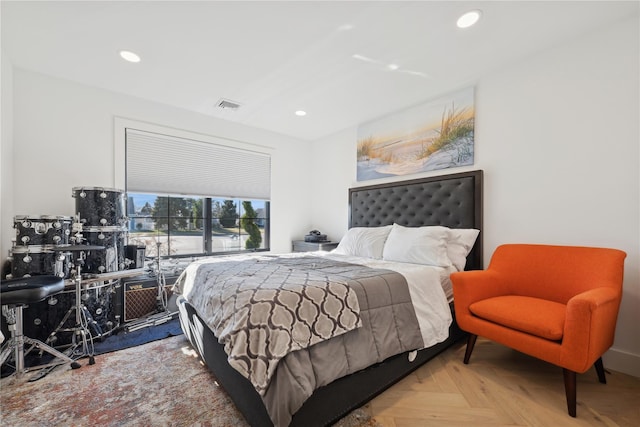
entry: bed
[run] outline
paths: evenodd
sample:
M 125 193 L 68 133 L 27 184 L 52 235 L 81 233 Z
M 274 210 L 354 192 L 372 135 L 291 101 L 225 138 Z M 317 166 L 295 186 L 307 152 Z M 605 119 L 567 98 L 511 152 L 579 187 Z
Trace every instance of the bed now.
M 383 391 L 463 337 L 456 324 L 451 297 L 444 288 L 436 288 L 443 294 L 446 311 L 448 322 L 437 326 L 439 338 L 427 338 L 421 313 L 414 301 L 417 277 L 430 274 L 445 284 L 449 271 L 482 269 L 482 170 L 349 189 L 349 231 L 337 249 L 328 254 L 287 254 L 280 256 L 262 255 L 237 257 L 200 262 L 188 267 L 177 282 L 178 304 L 182 328 L 186 336 L 251 426 L 291 425 L 296 426 L 319 426 L 330 425 Z M 232 347 L 235 337 L 247 335 L 246 329 L 232 330 L 222 312 L 238 318 L 237 308 L 228 304 L 231 298 L 241 298 L 236 291 L 247 287 L 244 276 L 269 277 L 280 276 L 282 271 L 299 272 L 305 266 L 310 267 L 302 273 L 310 283 L 321 282 L 331 274 L 330 290 L 318 297 L 326 301 L 328 295 L 345 294 L 337 305 L 335 317 L 323 312 L 323 320 L 334 335 L 325 335 L 325 331 L 305 332 L 305 344 L 297 348 L 298 340 L 288 340 L 288 353 L 272 360 L 263 358 L 265 350 L 271 356 L 279 351 L 274 339 L 267 337 L 264 345 L 249 344 L 249 349 L 235 352 Z M 410 258 L 409 273 L 386 268 L 395 261 L 405 262 L 415 251 L 402 254 L 396 261 L 392 255 L 403 250 L 402 237 L 415 235 L 415 231 L 446 232 L 448 236 L 471 230 L 479 230 L 462 258 L 455 261 L 456 266 L 437 267 L 434 273 L 423 272 Z M 384 232 L 383 246 L 374 252 L 386 254 L 384 262 L 374 257 L 371 263 L 361 260 L 362 244 L 349 245 L 354 234 L 377 235 Z M 211 281 L 234 285 L 225 289 L 229 297 L 202 296 L 195 291 Z M 393 328 L 398 335 L 388 339 L 375 328 L 373 321 L 381 312 L 392 313 L 385 322 L 397 322 Z M 369 365 L 359 367 L 360 359 L 348 355 L 368 352 L 356 347 L 356 343 L 364 343 L 377 351 L 371 358 L 382 358 Z M 369 281 L 374 281 L 392 301 L 380 309 L 369 302 L 380 298 Z M 414 321 L 403 318 L 405 311 L 416 318 L 418 333 L 405 326 Z M 273 294 L 260 294 L 267 299 L 280 299 L 280 288 Z M 310 388 L 309 396 L 296 397 L 294 392 Z M 210 314 L 205 311 L 215 298 L 219 301 Z M 429 249 L 427 257 L 438 257 L 443 252 Z M 315 372 L 297 371 L 293 369 L 305 369 L 308 360 Z M 394 339 L 399 347 L 392 351 L 387 348 Z M 293 393 L 291 399 L 282 397 L 282 390 Z M 344 363 L 339 355 L 343 353 L 352 362 Z M 252 289 L 250 298 L 255 300 L 256 291 Z M 332 372 L 331 364 L 338 365 L 336 372 Z M 324 337 L 319 341 L 312 338 L 316 335 Z M 247 354 L 255 355 L 255 359 L 248 360 Z M 409 305 L 416 310 L 404 309 Z

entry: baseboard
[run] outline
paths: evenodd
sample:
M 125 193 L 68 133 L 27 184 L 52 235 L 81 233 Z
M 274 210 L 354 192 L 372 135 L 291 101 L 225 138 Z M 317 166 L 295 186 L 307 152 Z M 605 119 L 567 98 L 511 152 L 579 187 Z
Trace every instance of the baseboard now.
M 615 349 L 612 348 L 603 355 L 604 368 L 630 375 L 640 378 L 640 355 L 630 353 Z

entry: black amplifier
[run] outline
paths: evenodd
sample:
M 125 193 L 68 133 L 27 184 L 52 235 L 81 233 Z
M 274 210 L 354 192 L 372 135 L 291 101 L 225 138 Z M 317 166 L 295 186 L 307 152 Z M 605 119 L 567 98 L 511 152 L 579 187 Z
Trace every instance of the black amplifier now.
M 158 312 L 162 311 L 162 298 L 166 298 L 167 303 L 172 294 L 172 288 L 178 276 L 166 277 L 164 287 L 159 290 L 159 286 L 156 278 L 149 276 L 139 276 L 122 280 L 121 290 L 116 301 L 114 303 L 114 310 L 120 313 L 121 322 L 125 323 L 151 315 Z

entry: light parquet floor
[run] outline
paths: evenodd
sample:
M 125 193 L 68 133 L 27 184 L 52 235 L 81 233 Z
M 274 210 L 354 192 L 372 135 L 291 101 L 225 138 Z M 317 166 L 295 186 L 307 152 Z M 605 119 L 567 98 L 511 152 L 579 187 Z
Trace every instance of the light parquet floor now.
M 594 368 L 577 376 L 577 418 L 571 418 L 567 413 L 562 369 L 479 337 L 468 366 L 462 363 L 466 344 L 458 343 L 368 403 L 364 408 L 382 427 L 471 426 L 477 427 L 488 426 L 606 426 L 635 427 L 640 426 L 640 378 L 607 370 L 607 385 L 599 383 Z

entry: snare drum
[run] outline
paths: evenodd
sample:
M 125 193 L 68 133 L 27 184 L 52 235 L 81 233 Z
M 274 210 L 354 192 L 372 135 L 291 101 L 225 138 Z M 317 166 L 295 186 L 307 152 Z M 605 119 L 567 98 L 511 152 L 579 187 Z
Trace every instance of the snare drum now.
M 125 270 L 125 243 L 128 232 L 126 228 L 112 226 L 110 227 L 84 227 L 82 234 L 88 245 L 105 246 L 104 250 L 91 250 L 86 254 L 85 263 L 82 271 L 86 273 L 96 273 L 98 274 Z
M 125 193 L 121 190 L 97 187 L 75 187 L 73 190 L 73 197 L 75 198 L 76 210 L 84 227 L 120 227 L 125 226 L 127 222 L 126 213 L 126 204 Z
M 16 234 L 16 245 L 61 245 L 68 244 L 72 226 L 72 217 L 66 216 L 50 216 L 20 215 L 14 217 L 14 226 Z
M 16 246 L 12 248 L 11 255 L 12 277 L 17 278 L 34 276 L 39 275 L 54 275 L 61 278 L 68 278 L 70 274 L 70 254 L 63 252 L 53 250 L 52 246 L 40 245 L 28 245 L 26 246 Z

